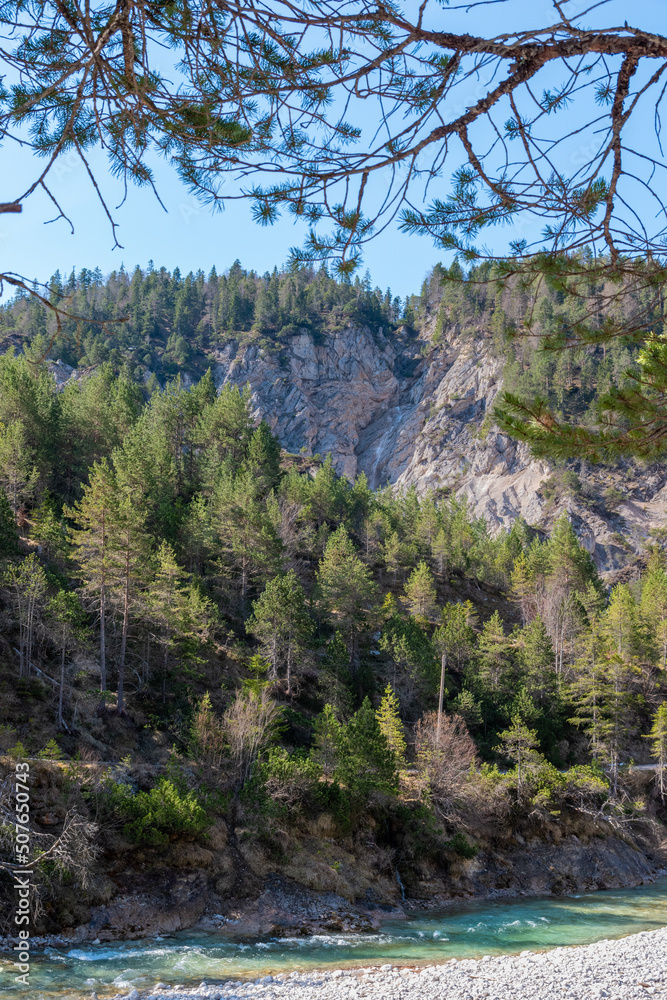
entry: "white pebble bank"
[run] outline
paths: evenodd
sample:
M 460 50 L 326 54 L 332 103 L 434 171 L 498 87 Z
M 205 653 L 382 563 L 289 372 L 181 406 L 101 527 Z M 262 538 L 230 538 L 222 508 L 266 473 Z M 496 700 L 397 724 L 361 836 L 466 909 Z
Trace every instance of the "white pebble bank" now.
M 562 947 L 546 952 L 448 961 L 444 964 L 417 968 L 386 965 L 369 968 L 300 973 L 284 973 L 263 977 L 251 982 L 230 981 L 187 988 L 180 986 L 169 988 L 158 982 L 151 990 L 118 994 L 114 1000 L 242 1000 L 258 997 L 262 1000 L 353 1000 L 364 997 L 371 1000 L 507 1000 L 595 1000 L 602 998 L 622 1000 L 662 995 L 667 999 L 667 927 L 633 935 L 617 940 L 606 940 L 588 946 Z

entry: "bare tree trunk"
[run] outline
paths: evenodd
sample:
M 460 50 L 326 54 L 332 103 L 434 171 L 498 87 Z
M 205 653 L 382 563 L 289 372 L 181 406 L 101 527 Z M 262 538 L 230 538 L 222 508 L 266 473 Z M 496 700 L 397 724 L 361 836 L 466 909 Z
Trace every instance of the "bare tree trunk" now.
M 105 623 L 106 625 L 106 590 L 104 580 L 100 588 L 100 690 L 103 694 L 107 689 L 106 647 Z M 102 696 L 101 705 L 104 705 L 104 696 Z
M 63 704 L 64 696 L 65 674 L 66 651 L 65 640 L 65 636 L 63 633 L 62 642 L 61 667 L 60 676 L 60 685 L 58 709 L 58 728 L 60 731 L 63 727 Z
M 124 684 L 125 662 L 127 639 L 129 623 L 129 598 L 130 576 L 130 535 L 128 531 L 126 538 L 126 543 L 124 575 L 123 616 L 119 662 L 119 668 L 117 696 L 117 710 L 119 715 L 124 714 Z
M 169 645 L 165 644 L 164 651 L 163 667 L 162 676 L 162 700 L 163 704 L 166 703 L 166 681 L 167 677 L 168 657 L 168 646 Z
M 103 509 L 101 522 L 102 544 L 102 548 L 101 557 L 102 559 L 100 587 L 100 692 L 105 692 L 107 688 L 106 645 L 106 582 L 105 571 L 106 549 L 106 523 L 105 512 Z M 105 702 L 104 694 L 101 695 L 100 708 L 104 708 Z
M 441 727 L 443 711 L 444 694 L 445 678 L 447 662 L 446 652 L 443 652 L 441 658 L 441 672 L 439 696 L 439 701 L 436 734 L 436 741 L 439 745 L 440 739 Z

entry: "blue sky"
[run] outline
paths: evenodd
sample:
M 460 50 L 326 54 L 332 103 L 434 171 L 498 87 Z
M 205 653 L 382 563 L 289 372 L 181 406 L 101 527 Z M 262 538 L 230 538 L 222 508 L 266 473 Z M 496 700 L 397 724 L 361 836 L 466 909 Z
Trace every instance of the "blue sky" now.
M 230 202 L 224 212 L 213 214 L 190 195 L 167 164 L 159 164 L 155 175 L 166 212 L 148 190 L 130 189 L 125 204 L 115 209 L 124 194 L 121 187 L 109 177 L 104 156 L 93 157 L 94 169 L 119 225 L 118 238 L 123 247 L 114 249 L 110 228 L 82 165 L 72 153 L 57 164 L 51 178 L 52 190 L 71 218 L 75 228 L 73 235 L 67 222 L 44 223 L 54 215 L 53 207 L 45 195 L 34 194 L 25 205 L 22 215 L 0 215 L 0 269 L 16 272 L 45 281 L 55 270 L 99 266 L 105 273 L 123 263 L 127 269 L 153 260 L 157 266 L 180 267 L 182 271 L 228 267 L 237 257 L 246 266 L 262 272 L 284 262 L 291 246 L 300 244 L 305 230 L 287 219 L 265 229 L 253 223 L 246 202 Z M 436 262 L 446 258 L 427 238 L 402 235 L 393 226 L 366 248 L 364 266 L 370 270 L 373 282 L 402 296 L 419 290 L 423 277 Z M 544 23 L 552 8 L 548 0 L 510 0 L 494 9 L 481 7 L 461 15 L 468 31 L 480 30 L 478 18 L 483 17 L 485 31 L 506 29 L 509 12 Z M 11 200 L 35 174 L 35 160 L 24 150 L 6 143 L 0 163 L 0 186 L 3 200 Z M 627 3 L 613 0 L 599 18 L 610 26 L 631 17 L 635 26 L 662 28 L 666 0 L 636 0 L 629 12 Z M 566 0 L 571 11 L 588 6 L 588 0 Z M 507 230 L 497 237 L 506 246 Z M 448 184 L 449 171 L 444 172 L 443 186 Z

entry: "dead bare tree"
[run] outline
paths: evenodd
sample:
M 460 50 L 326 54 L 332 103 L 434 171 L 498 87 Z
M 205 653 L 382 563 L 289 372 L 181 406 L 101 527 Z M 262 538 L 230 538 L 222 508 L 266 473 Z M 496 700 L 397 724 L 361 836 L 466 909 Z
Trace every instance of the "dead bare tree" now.
M 425 782 L 434 802 L 447 813 L 451 810 L 455 801 L 466 785 L 471 767 L 476 762 L 476 748 L 463 719 L 456 715 L 452 716 L 444 715 L 440 721 L 437 712 L 431 712 L 420 718 L 415 730 L 415 744 L 417 768 Z
M 30 898 L 32 918 L 36 918 L 43 912 L 45 898 L 57 891 L 59 880 L 64 876 L 75 881 L 84 890 L 90 886 L 93 878 L 94 864 L 99 852 L 96 842 L 98 828 L 72 807 L 66 812 L 59 834 L 49 834 L 37 829 L 31 824 L 30 830 L 31 854 Z M 15 790 L 14 774 L 9 773 L 0 784 L 0 830 L 5 834 L 0 841 L 0 848 L 4 857 L 0 857 L 0 870 L 13 877 L 18 867 L 6 858 L 13 850 L 13 834 L 16 819 L 14 798 Z
M 268 692 L 265 687 L 259 694 L 253 691 L 238 693 L 235 700 L 225 713 L 223 719 L 224 730 L 229 748 L 236 788 L 240 789 L 245 782 L 251 777 L 255 763 L 263 750 L 268 746 L 275 735 L 281 713 L 279 706 L 270 699 Z

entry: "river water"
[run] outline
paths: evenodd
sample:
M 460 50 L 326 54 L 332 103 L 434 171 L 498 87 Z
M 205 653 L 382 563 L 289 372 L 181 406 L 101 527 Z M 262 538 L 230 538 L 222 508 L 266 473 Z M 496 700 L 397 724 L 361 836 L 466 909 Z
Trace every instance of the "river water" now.
M 10 956 L 0 955 L 1 981 L 0 995 L 33 1000 L 78 1000 L 96 991 L 100 997 L 134 988 L 144 989 L 158 982 L 187 985 L 230 978 L 249 978 L 284 971 L 391 964 L 440 963 L 454 957 L 475 957 L 590 943 L 667 925 L 667 876 L 653 884 L 629 890 L 613 890 L 559 897 L 534 897 L 476 902 L 414 916 L 408 919 L 387 921 L 373 934 L 331 934 L 302 938 L 235 940 L 226 934 L 186 931 L 167 936 L 132 941 L 49 948 L 33 956 L 29 992 L 14 983 Z

